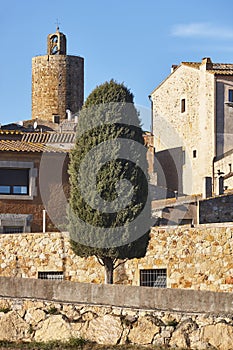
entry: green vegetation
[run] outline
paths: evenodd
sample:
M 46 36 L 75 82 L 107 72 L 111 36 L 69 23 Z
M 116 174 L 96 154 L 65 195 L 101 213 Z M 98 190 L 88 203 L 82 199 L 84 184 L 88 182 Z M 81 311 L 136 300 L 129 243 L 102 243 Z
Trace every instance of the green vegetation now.
M 88 97 L 80 114 L 79 119 L 76 143 L 71 155 L 69 170 L 71 187 L 70 192 L 69 228 L 71 246 L 75 254 L 82 257 L 96 256 L 99 263 L 105 267 L 105 283 L 113 283 L 113 272 L 119 265 L 128 259 L 145 257 L 149 239 L 150 211 L 147 204 L 148 191 L 146 149 L 144 146 L 143 133 L 137 111 L 133 103 L 133 94 L 123 85 L 112 80 L 96 87 Z M 148 226 L 148 230 L 145 230 L 145 222 Z
M 152 346 L 145 346 L 147 347 L 132 345 L 116 345 L 114 346 L 100 345 L 86 341 L 82 339 L 76 338 L 65 343 L 56 341 L 52 342 L 44 343 L 31 342 L 31 343 L 26 342 L 14 343 L 15 342 L 0 341 L 0 350 L 20 350 L 18 349 L 25 350 L 68 350 L 144 350 L 142 349 L 151 350 L 168 350 L 168 347 Z
M 171 326 L 176 327 L 178 324 L 179 323 L 175 320 L 171 320 L 167 322 L 167 326 Z
M 149 350 L 165 350 L 172 349 L 165 346 L 161 346 L 149 345 L 145 346 L 139 345 L 130 345 L 132 344 L 124 345 L 101 345 L 91 342 L 85 340 L 81 338 L 72 338 L 66 342 L 57 341 L 53 341 L 45 343 L 41 342 L 15 342 L 0 341 L 0 350 L 20 350 L 18 349 L 25 350 L 144 350 L 142 349 Z M 183 350 L 180 348 L 176 348 L 176 350 Z M 210 347 L 210 350 L 214 349 Z
M 69 341 L 65 342 L 58 341 L 42 342 L 34 342 L 36 341 L 28 342 L 16 342 L 0 341 L 0 350 L 11 349 L 15 349 L 36 350 L 50 350 L 54 349 L 58 350 L 63 349 L 69 349 L 67 350 L 75 349 L 79 350 L 80 349 L 86 350 L 87 349 L 83 346 L 87 343 L 84 339 L 80 338 L 71 338 Z
M 0 312 L 7 313 L 11 311 L 11 308 L 7 307 L 3 307 L 5 308 L 0 308 Z
M 113 79 L 109 81 L 111 82 L 106 82 L 96 87 L 90 94 L 85 102 L 84 107 L 85 108 L 105 103 L 105 104 L 114 102 L 116 103 L 120 102 L 133 103 L 134 96 L 133 95 L 129 90 L 127 87 L 125 87 L 123 83 L 119 84 L 120 83 L 116 83 Z
M 53 315 L 58 315 L 59 313 L 59 311 L 56 307 L 52 306 L 51 308 L 47 310 L 47 313 Z

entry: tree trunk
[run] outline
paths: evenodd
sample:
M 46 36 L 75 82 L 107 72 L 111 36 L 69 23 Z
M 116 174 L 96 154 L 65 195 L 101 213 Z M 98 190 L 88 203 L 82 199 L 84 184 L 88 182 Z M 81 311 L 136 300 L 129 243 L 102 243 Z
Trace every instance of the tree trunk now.
M 113 259 L 109 257 L 104 257 L 106 258 L 102 258 L 103 264 L 104 264 L 105 272 L 105 284 L 113 284 L 113 278 L 114 264 Z

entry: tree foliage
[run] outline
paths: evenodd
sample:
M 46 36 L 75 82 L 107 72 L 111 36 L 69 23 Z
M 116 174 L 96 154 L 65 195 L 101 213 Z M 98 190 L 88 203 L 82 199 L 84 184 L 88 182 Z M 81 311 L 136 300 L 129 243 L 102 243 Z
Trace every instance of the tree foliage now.
M 116 83 L 113 79 L 108 82 L 106 82 L 96 87 L 90 94 L 85 102 L 84 107 L 89 107 L 95 105 L 113 103 L 111 102 L 117 103 L 124 102 L 129 103 L 133 103 L 134 96 L 133 95 L 127 87 L 122 83 Z
M 69 227 L 72 248 L 76 255 L 83 257 L 95 255 L 100 263 L 105 267 L 106 275 L 106 282 L 113 283 L 113 271 L 118 265 L 120 260 L 143 257 L 145 255 L 149 239 L 149 232 L 145 228 L 145 223 L 148 224 L 150 220 L 150 209 L 147 204 L 148 192 L 146 153 L 143 138 L 143 134 L 137 112 L 133 104 L 133 94 L 123 85 L 112 80 L 97 87 L 88 97 L 79 117 L 77 138 L 75 146 L 71 154 L 71 159 L 69 169 L 71 189 L 70 194 Z M 143 213 L 143 219 L 134 225 L 137 217 Z

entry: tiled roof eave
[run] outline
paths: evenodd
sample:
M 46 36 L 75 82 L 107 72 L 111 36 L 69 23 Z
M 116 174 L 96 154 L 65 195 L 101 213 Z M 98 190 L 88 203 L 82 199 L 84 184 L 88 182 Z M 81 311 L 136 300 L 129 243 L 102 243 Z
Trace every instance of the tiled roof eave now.
M 233 75 L 233 70 L 221 70 L 223 71 L 219 70 L 212 70 L 208 72 L 212 73 L 210 74 L 219 75 Z
M 14 130 L 10 130 L 0 129 L 0 134 L 10 135 L 8 134 L 13 135 L 22 135 L 23 133 L 22 131 Z
M 30 153 L 28 152 L 37 153 L 45 153 L 43 152 L 50 153 L 65 153 L 69 152 L 69 150 L 40 143 L 35 143 L 16 140 L 0 140 L 0 152 L 21 152 Z

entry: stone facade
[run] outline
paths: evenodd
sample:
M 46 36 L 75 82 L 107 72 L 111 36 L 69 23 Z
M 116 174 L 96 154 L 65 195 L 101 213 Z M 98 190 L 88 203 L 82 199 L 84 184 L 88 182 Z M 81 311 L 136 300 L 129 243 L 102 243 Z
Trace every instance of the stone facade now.
M 140 270 L 166 269 L 167 281 L 167 288 L 184 288 L 198 290 L 233 292 L 233 267 L 232 260 L 233 238 L 233 226 L 230 224 L 212 225 L 203 225 L 193 228 L 188 226 L 165 228 L 154 228 L 151 232 L 151 238 L 146 256 L 144 258 L 128 260 L 125 264 L 119 266 L 115 271 L 114 280 L 116 284 L 135 285 L 140 285 Z M 95 257 L 81 258 L 74 255 L 70 247 L 69 238 L 65 233 L 54 233 L 40 234 L 16 234 L 0 235 L 0 245 L 1 249 L 0 260 L 0 276 L 8 276 L 30 278 L 38 278 L 39 272 L 62 272 L 65 280 L 92 283 L 104 283 L 104 269 L 97 261 Z
M 220 156 L 224 154 L 233 149 L 233 127 L 232 123 L 233 113 L 233 106 L 232 101 L 229 101 L 230 97 L 229 96 L 229 90 L 233 90 L 233 82 L 232 71 L 230 71 L 230 74 L 222 76 L 220 74 L 216 76 L 216 142 L 216 156 Z M 233 67 L 228 67 L 231 69 Z
M 59 116 L 61 120 L 66 119 L 67 115 L 66 110 L 69 109 L 72 113 L 76 113 L 81 109 L 84 98 L 84 60 L 82 57 L 66 55 L 66 48 L 53 54 L 49 49 L 49 43 L 48 45 L 48 54 L 44 56 L 37 56 L 32 59 L 32 119 L 35 120 L 37 118 L 44 120 L 55 121 L 54 116 Z M 58 32 L 53 35 L 49 35 L 49 40 L 53 40 L 54 36 L 59 37 L 65 34 Z
M 227 103 L 229 90 L 233 88 L 233 65 L 213 64 L 209 58 L 204 58 L 201 63 L 183 62 L 152 92 L 153 126 L 154 142 L 156 154 L 156 170 L 158 174 L 158 185 L 186 194 L 201 194 L 203 190 L 203 178 L 207 176 L 215 179 L 216 175 L 213 171 L 214 157 L 219 156 L 233 148 L 232 131 L 232 107 Z
M 233 213 L 232 209 L 233 205 L 233 196 L 232 194 L 228 194 L 226 195 L 222 195 L 217 197 L 211 198 L 205 200 L 201 200 L 199 203 L 199 222 L 204 224 L 206 223 L 229 222 L 233 222 Z

